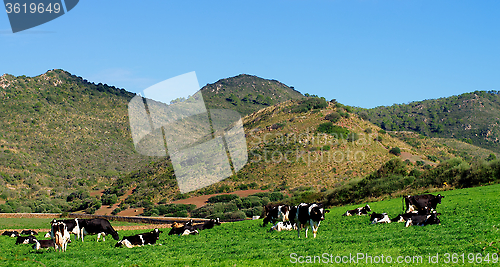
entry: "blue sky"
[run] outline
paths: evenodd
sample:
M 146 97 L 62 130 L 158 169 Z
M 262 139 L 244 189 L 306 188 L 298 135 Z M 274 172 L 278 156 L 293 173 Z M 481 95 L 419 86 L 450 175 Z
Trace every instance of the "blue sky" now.
M 477 90 L 500 90 L 500 1 L 365 1 L 310 1 L 300 0 L 272 1 L 173 1 L 84 0 L 64 16 L 34 28 L 15 34 L 11 32 L 7 14 L 0 15 L 0 74 L 36 76 L 54 68 L 61 68 L 91 81 L 105 83 L 136 92 L 169 78 L 192 71 L 196 72 L 200 86 L 243 73 L 280 81 L 304 93 L 316 94 L 349 105 L 367 108 L 449 96 Z

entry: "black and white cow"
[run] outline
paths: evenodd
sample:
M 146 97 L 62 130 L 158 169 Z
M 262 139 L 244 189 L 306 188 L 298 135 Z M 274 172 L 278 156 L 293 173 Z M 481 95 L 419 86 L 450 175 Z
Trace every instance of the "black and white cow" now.
M 405 207 L 404 212 L 408 213 L 411 212 L 421 212 L 429 213 L 435 210 L 437 205 L 441 203 L 441 199 L 445 197 L 439 194 L 436 196 L 429 194 L 420 195 L 412 196 L 410 195 L 403 197 Z
M 329 210 L 325 210 L 322 204 L 318 204 L 314 203 L 310 204 L 302 203 L 297 206 L 290 209 L 290 214 L 291 222 L 297 224 L 298 236 L 300 239 L 300 229 L 305 228 L 305 237 L 307 238 L 308 227 L 312 228 L 314 239 L 316 236 L 317 232 L 320 222 L 324 220 L 324 214 L 329 212 Z
M 199 232 L 192 224 L 192 220 L 190 220 L 184 225 L 179 224 L 174 222 L 172 225 L 172 228 L 168 234 L 169 235 L 177 235 L 181 236 L 186 235 L 194 235 L 199 234 Z
M 286 230 L 290 231 L 293 230 L 297 230 L 297 225 L 289 221 L 284 221 L 286 222 L 279 222 L 274 225 L 269 231 L 282 231 Z
M 194 227 L 194 229 L 198 230 L 198 231 L 202 230 L 211 229 L 216 225 L 221 225 L 219 218 L 215 218 L 217 219 L 211 219 L 208 221 L 203 222 L 205 223 L 199 224 L 193 224 L 192 220 L 191 220 L 185 225 L 190 225 Z
M 391 221 L 387 213 L 381 213 L 381 214 L 373 212 L 370 217 L 371 224 L 382 223 L 391 223 Z
M 264 205 L 265 217 L 263 220 L 263 226 L 266 226 L 270 221 L 273 225 L 274 224 L 278 221 L 283 221 L 281 222 L 288 221 L 289 219 L 289 215 L 290 207 L 286 205 L 274 205 L 270 204 L 265 206 Z
M 59 222 L 61 222 L 65 224 L 69 233 L 72 234 L 74 234 L 76 239 L 80 239 L 81 231 L 81 227 L 80 222 L 81 224 L 81 219 L 75 218 L 76 219 L 57 220 L 53 219 L 52 224 Z M 49 233 L 51 238 L 54 239 L 53 231 L 50 231 Z
M 36 240 L 34 246 L 33 244 L 33 249 L 39 250 L 39 249 L 43 248 L 47 249 L 51 248 L 51 247 L 55 249 L 56 247 L 54 240 L 50 239 L 48 240 Z
M 117 232 L 113 228 L 108 220 L 98 218 L 94 219 L 80 219 L 80 234 L 82 242 L 84 241 L 84 235 L 92 235 L 97 234 L 97 243 L 102 235 L 103 241 L 105 241 L 104 236 L 110 234 L 115 240 L 119 240 L 119 236 Z
M 26 237 L 21 236 L 17 237 L 15 245 L 21 244 L 34 244 L 36 241 L 36 237 L 34 236 L 28 236 Z
M 38 233 L 36 231 L 32 230 L 24 230 L 22 231 L 21 231 L 20 235 L 38 235 Z
M 401 214 L 390 220 L 393 222 L 399 222 L 397 223 L 403 222 L 407 222 L 408 220 L 409 219 L 416 215 L 428 215 L 431 213 L 426 209 L 416 212 L 412 212 Z
M 408 226 L 415 225 L 422 226 L 434 224 L 440 224 L 440 220 L 437 216 L 438 214 L 435 210 L 431 213 L 426 215 L 421 215 L 415 214 L 409 218 L 406 222 L 405 228 L 406 227 L 410 227 Z
M 52 224 L 51 229 L 52 234 L 53 232 L 54 238 L 55 248 L 56 252 L 59 248 L 61 252 L 65 252 L 67 248 L 67 245 L 70 241 L 70 234 L 65 223 L 61 222 L 57 222 Z
M 370 206 L 368 204 L 363 207 L 359 207 L 353 210 L 349 210 L 341 216 L 346 216 L 363 215 L 367 215 L 371 210 Z
M 13 237 L 18 237 L 19 235 L 20 234 L 16 231 L 5 231 L 1 234 L 3 235 Z
M 159 240 L 159 234 L 164 232 L 157 230 L 159 229 L 155 229 L 149 233 L 145 233 L 132 236 L 127 236 L 125 237 L 114 246 L 117 247 L 121 247 L 122 245 L 128 248 L 136 247 L 137 246 L 152 245 L 156 244 L 156 241 Z

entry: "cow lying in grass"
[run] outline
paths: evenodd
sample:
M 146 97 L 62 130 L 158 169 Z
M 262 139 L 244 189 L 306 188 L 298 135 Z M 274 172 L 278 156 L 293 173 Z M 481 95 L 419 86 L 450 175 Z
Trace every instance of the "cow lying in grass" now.
M 341 216 L 350 216 L 359 215 L 359 216 L 363 215 L 367 215 L 371 210 L 370 206 L 368 204 L 363 207 L 359 207 L 353 210 L 349 210 Z
M 373 222 L 370 224 L 385 223 L 391 223 L 391 221 L 387 213 L 383 213 L 381 214 L 373 212 L 370 217 L 370 220 Z
M 192 235 L 199 234 L 199 231 L 194 228 L 189 222 L 184 225 L 174 222 L 173 224 L 172 222 L 172 227 L 168 235 L 177 235 L 181 236 L 186 235 Z
M 54 240 L 50 239 L 48 240 L 35 240 L 35 244 L 33 245 L 33 249 L 39 250 L 40 249 L 44 248 L 48 250 L 49 249 L 52 247 L 52 248 L 56 249 L 56 246 Z
M 34 244 L 36 241 L 36 237 L 34 236 L 29 236 L 25 237 L 20 236 L 18 237 L 17 237 L 15 245 L 23 244 Z
M 154 229 L 154 230 L 148 233 L 139 234 L 132 236 L 127 236 L 123 237 L 123 239 L 116 244 L 115 247 L 121 247 L 122 245 L 128 248 L 147 245 L 152 245 L 156 244 L 156 241 L 159 240 L 159 234 L 164 232 L 157 230 L 159 229 Z
M 282 231 L 286 230 L 289 231 L 293 230 L 297 230 L 297 225 L 289 221 L 284 221 L 286 222 L 279 222 L 274 225 L 269 231 Z
M 219 218 L 215 218 L 217 219 L 211 219 L 208 221 L 203 222 L 205 223 L 195 224 L 194 224 L 192 220 L 189 221 L 185 224 L 191 226 L 196 230 L 200 231 L 202 230 L 211 229 L 216 225 L 221 225 Z
M 3 235 L 13 237 L 18 237 L 19 235 L 20 234 L 16 231 L 5 231 L 1 234 Z

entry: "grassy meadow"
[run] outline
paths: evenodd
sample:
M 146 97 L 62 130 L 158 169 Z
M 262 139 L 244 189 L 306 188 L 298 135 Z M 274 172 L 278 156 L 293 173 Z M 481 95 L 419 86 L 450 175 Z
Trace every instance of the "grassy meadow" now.
M 15 239 L 0 235 L 0 266 L 279 266 L 292 265 L 297 262 L 314 261 L 314 256 L 318 256 L 314 265 L 370 266 L 382 261 L 378 266 L 499 266 L 500 263 L 494 261 L 500 251 L 500 207 L 499 198 L 500 184 L 480 187 L 440 192 L 445 197 L 437 208 L 442 225 L 416 226 L 405 228 L 403 223 L 394 223 L 386 225 L 370 225 L 369 217 L 341 217 L 345 210 L 363 205 L 337 207 L 331 208 L 320 228 L 316 239 L 312 238 L 311 230 L 306 240 L 303 232 L 299 240 L 296 231 L 286 232 L 268 232 L 269 227 L 261 228 L 262 220 L 225 223 L 210 230 L 202 231 L 198 236 L 168 236 L 166 228 L 157 245 L 129 249 L 123 248 L 115 248 L 116 241 L 110 238 L 103 242 L 95 243 L 96 236 L 87 237 L 84 243 L 73 240 L 65 253 L 50 251 L 35 251 L 28 245 L 15 245 Z M 368 203 L 374 212 L 388 212 L 391 218 L 402 212 L 402 202 L 400 198 Z M 25 220 L 25 224 L 18 222 L 19 228 L 37 228 L 37 221 Z M 119 231 L 120 236 L 137 234 L 145 230 L 136 231 Z M 439 263 L 429 264 L 429 256 L 434 261 Z M 343 260 L 345 264 L 339 264 L 334 262 Z M 372 263 L 365 257 L 371 256 Z M 386 263 L 390 256 L 392 263 Z M 365 259 L 356 259 L 362 255 Z

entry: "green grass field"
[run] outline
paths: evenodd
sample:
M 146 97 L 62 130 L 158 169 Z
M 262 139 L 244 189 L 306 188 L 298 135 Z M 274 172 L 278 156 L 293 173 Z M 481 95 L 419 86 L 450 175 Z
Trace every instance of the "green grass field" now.
M 159 245 L 142 247 L 130 249 L 113 247 L 117 242 L 110 238 L 103 242 L 95 243 L 95 236 L 87 237 L 85 244 L 74 240 L 65 253 L 50 251 L 34 251 L 30 245 L 15 245 L 15 239 L 0 235 L 0 266 L 213 266 L 287 266 L 299 261 L 314 261 L 314 256 L 318 256 L 315 265 L 348 266 L 372 266 L 378 261 L 391 259 L 392 263 L 376 264 L 380 266 L 500 266 L 494 259 L 498 256 L 500 245 L 500 207 L 499 198 L 500 184 L 481 187 L 441 192 L 445 197 L 437 208 L 441 224 L 422 227 L 416 226 L 405 228 L 403 223 L 394 223 L 386 225 L 370 225 L 368 217 L 341 217 L 345 210 L 362 205 L 340 207 L 332 208 L 321 225 L 316 239 L 312 238 L 312 232 L 306 240 L 303 233 L 299 239 L 296 231 L 286 232 L 268 232 L 269 227 L 261 228 L 262 220 L 227 223 L 210 230 L 203 231 L 198 236 L 168 236 L 166 231 L 160 236 Z M 391 218 L 402 211 L 402 202 L 399 198 L 369 204 L 374 212 L 388 212 Z M 145 230 L 137 231 L 119 231 L 120 236 L 136 234 Z M 437 260 L 438 264 L 429 264 L 429 256 L 433 260 Z M 481 258 L 481 263 L 471 264 L 469 260 L 479 261 Z M 348 262 L 336 264 L 334 260 Z M 372 264 L 366 257 L 371 256 Z M 357 260 L 362 254 L 365 258 Z

